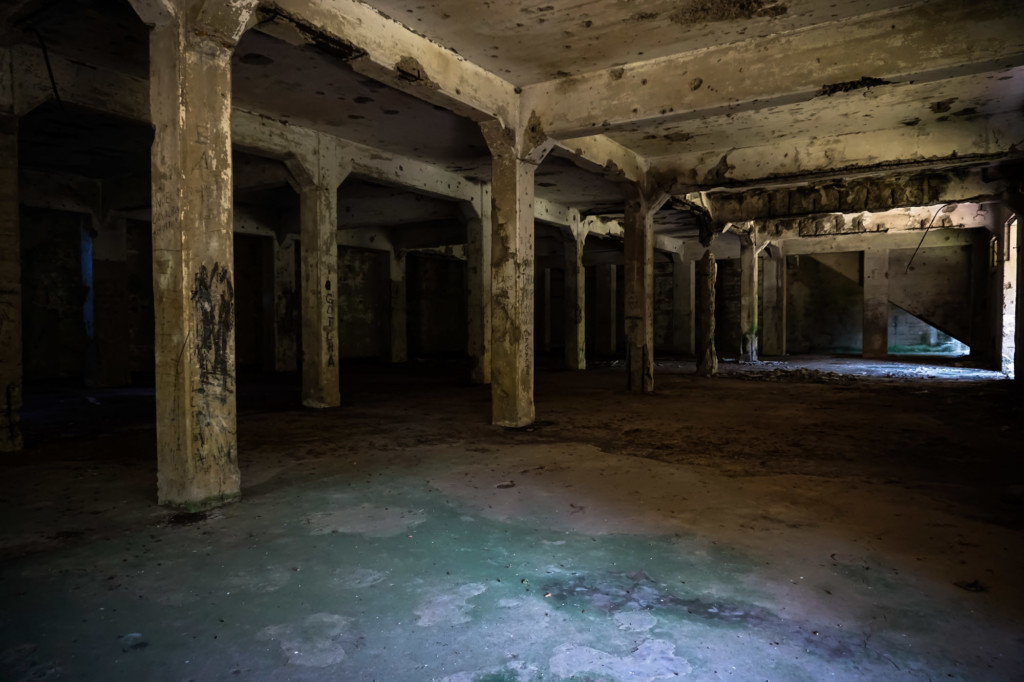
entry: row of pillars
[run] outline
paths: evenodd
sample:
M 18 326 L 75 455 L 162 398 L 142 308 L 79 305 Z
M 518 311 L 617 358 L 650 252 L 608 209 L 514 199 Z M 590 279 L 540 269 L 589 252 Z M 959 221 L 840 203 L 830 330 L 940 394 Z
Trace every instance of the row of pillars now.
M 151 35 L 151 105 L 155 134 L 152 153 L 154 297 L 156 316 L 156 378 L 159 502 L 176 507 L 198 510 L 234 499 L 240 495 L 236 432 L 231 134 L 231 54 L 255 2 L 242 2 L 224 14 L 159 16 Z M 474 379 L 491 385 L 493 424 L 516 428 L 534 422 L 534 174 L 553 144 L 529 121 L 510 128 L 493 121 L 480 124 L 493 158 L 490 227 L 483 208 L 469 229 L 469 287 L 480 304 L 470 308 L 478 321 L 469 330 Z M 337 189 L 349 170 L 340 154 L 326 139 L 313 155 L 290 164 L 301 198 L 302 400 L 307 406 L 330 407 L 340 404 L 337 325 Z M 20 295 L 18 255 L 17 122 L 10 116 L 0 116 L 0 345 L 10 350 L 0 355 L 0 427 L 2 448 L 17 447 L 17 410 L 20 403 Z M 629 389 L 645 392 L 653 391 L 653 215 L 668 197 L 657 191 L 637 186 L 625 206 L 624 320 Z M 680 305 L 692 298 L 698 311 L 693 342 L 701 372 L 713 371 L 715 262 L 707 249 L 680 290 Z M 582 251 L 584 237 L 576 216 L 566 257 L 567 286 L 577 293 L 567 312 L 568 365 L 582 369 L 585 361 Z M 747 300 L 743 323 L 749 352 L 756 354 L 757 306 Z M 748 267 L 747 292 L 757 291 L 756 267 Z M 776 295 L 774 306 L 784 305 L 784 295 Z M 875 286 L 866 274 L 865 289 Z M 757 251 L 744 257 L 757 262 Z M 405 299 L 398 290 L 392 300 Z M 778 269 L 772 276 L 784 280 Z

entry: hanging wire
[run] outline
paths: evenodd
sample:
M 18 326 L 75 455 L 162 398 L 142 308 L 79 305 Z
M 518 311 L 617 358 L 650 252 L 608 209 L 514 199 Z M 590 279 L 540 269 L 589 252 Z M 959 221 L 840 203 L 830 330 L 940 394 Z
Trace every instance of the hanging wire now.
M 32 25 L 26 26 L 36 37 L 39 43 L 43 56 L 54 97 L 60 108 L 64 110 L 64 104 L 59 94 L 45 41 L 41 33 Z
M 945 209 L 954 204 L 945 204 L 938 208 L 926 227 L 924 233 L 908 263 L 905 273 L 909 273 L 910 268 L 916 256 L 922 245 L 924 240 L 938 215 Z

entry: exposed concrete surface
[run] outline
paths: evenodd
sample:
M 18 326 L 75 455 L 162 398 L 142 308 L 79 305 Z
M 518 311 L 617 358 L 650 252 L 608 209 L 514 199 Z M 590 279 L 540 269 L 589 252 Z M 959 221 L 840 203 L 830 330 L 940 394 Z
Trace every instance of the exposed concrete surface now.
M 1013 449 L 1022 437 L 1019 409 L 1007 407 L 1008 382 L 818 382 L 805 376 L 782 384 L 664 372 L 654 397 L 622 391 L 622 369 L 538 375 L 538 406 L 548 419 L 528 431 L 491 428 L 485 388 L 456 387 L 442 366 L 415 376 L 345 370 L 344 394 L 353 401 L 346 411 L 312 412 L 286 408 L 281 384 L 243 387 L 239 431 L 246 496 L 242 502 L 205 515 L 170 515 L 151 500 L 152 434 L 144 408 L 134 429 L 125 405 L 147 403 L 137 392 L 94 391 L 93 416 L 78 422 L 93 438 L 63 439 L 45 425 L 83 414 L 81 394 L 32 395 L 28 402 L 30 459 L 3 461 L 0 594 L 8 617 L 0 623 L 0 651 L 10 679 L 378 679 L 420 681 L 702 679 L 1013 679 L 1024 664 L 1019 643 L 1024 615 L 1020 508 L 1024 478 Z M 964 413 L 972 414 L 971 430 L 960 426 Z

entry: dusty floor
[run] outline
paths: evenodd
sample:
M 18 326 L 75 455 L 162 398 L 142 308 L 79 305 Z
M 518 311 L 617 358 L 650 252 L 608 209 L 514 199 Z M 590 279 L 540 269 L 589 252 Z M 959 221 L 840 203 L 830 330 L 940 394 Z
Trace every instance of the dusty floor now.
M 922 372 L 910 365 L 821 358 L 793 364 L 723 365 L 723 377 L 698 380 L 685 362 L 661 362 L 654 396 L 629 395 L 620 367 L 537 373 L 537 426 L 517 431 L 489 426 L 488 389 L 464 385 L 461 370 L 432 362 L 409 369 L 344 368 L 344 407 L 322 412 L 296 409 L 295 377 L 241 377 L 239 430 L 244 500 L 202 517 L 176 516 L 156 506 L 152 391 L 91 391 L 36 386 L 25 412 L 29 450 L 0 464 L 0 680 L 346 680 L 417 681 L 744 679 L 1015 680 L 1024 666 L 1024 401 L 1009 382 L 949 364 Z

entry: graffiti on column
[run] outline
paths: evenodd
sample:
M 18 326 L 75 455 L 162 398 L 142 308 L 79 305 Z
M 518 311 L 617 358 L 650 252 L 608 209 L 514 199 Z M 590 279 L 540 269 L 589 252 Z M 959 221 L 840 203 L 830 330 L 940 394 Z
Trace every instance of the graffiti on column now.
M 326 306 L 325 316 L 326 322 L 327 367 L 336 367 L 335 354 L 335 336 L 336 330 L 335 317 L 336 311 L 335 298 L 334 294 L 331 290 L 331 282 L 328 278 L 325 283 L 325 295 L 324 299 Z
M 205 386 L 215 386 L 223 389 L 228 395 L 234 391 L 232 334 L 234 322 L 234 296 L 231 271 L 216 262 L 210 270 L 204 263 L 195 275 L 191 297 L 195 309 L 194 328 L 200 383 Z

